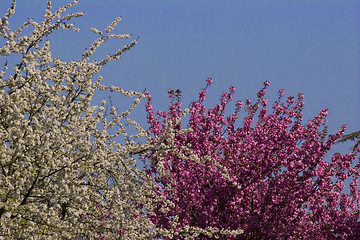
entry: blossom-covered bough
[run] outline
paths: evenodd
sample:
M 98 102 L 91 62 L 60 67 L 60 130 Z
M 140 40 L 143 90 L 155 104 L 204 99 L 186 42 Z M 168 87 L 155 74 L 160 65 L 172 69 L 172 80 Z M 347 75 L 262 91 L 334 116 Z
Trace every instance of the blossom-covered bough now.
M 101 76 L 94 80 L 101 68 L 110 61 L 119 59 L 124 52 L 132 48 L 137 42 L 133 39 L 129 44 L 100 60 L 90 60 L 95 50 L 108 40 L 113 38 L 122 39 L 132 37 L 127 34 L 110 34 L 121 18 L 118 18 L 103 32 L 94 28 L 90 29 L 100 37 L 80 56 L 79 60 L 66 62 L 52 56 L 47 36 L 57 30 L 66 29 L 78 31 L 70 19 L 81 17 L 84 13 L 65 14 L 68 9 L 77 3 L 77 0 L 54 11 L 48 0 L 43 22 L 36 22 L 31 18 L 14 31 L 9 27 L 9 23 L 15 12 L 16 1 L 14 0 L 6 14 L 0 20 L 0 35 L 4 44 L 0 47 L 0 60 L 4 67 L 0 72 L 0 239 L 92 239 L 96 237 L 113 239 L 121 237 L 128 239 L 145 239 L 154 228 L 151 222 L 145 218 L 144 212 L 149 203 L 144 196 L 150 196 L 153 188 L 150 181 L 144 181 L 147 176 L 136 168 L 136 160 L 133 155 L 148 147 L 146 144 L 135 143 L 135 139 L 148 135 L 139 125 L 129 118 L 130 111 L 136 107 L 144 96 L 142 92 L 126 91 L 119 87 L 101 85 Z M 105 99 L 99 107 L 90 105 L 95 90 L 114 92 L 133 98 L 133 104 L 121 113 L 113 105 L 107 111 Z M 133 136 L 127 136 L 126 129 L 127 125 L 133 125 L 139 132 Z M 15 59 L 20 59 L 17 63 L 11 66 Z
M 360 239 L 359 208 L 359 148 L 354 148 L 352 153 L 343 154 L 335 153 L 328 162 L 325 155 L 342 135 L 345 127 L 334 135 L 327 135 L 325 123 L 327 109 L 323 110 L 305 125 L 302 120 L 303 95 L 299 94 L 297 99 L 290 97 L 282 104 L 283 91 L 279 91 L 279 96 L 270 113 L 265 95 L 268 81 L 257 95 L 257 102 L 246 101 L 246 115 L 240 127 L 236 125 L 242 102 L 236 102 L 236 112 L 226 117 L 225 110 L 235 91 L 234 87 L 222 95 L 220 103 L 207 111 L 204 105 L 207 89 L 213 82 L 207 79 L 207 87 L 201 90 L 199 100 L 185 110 L 181 110 L 180 91 L 168 91 L 172 100 L 169 112 L 157 112 L 160 119 L 155 117 L 149 93 L 126 91 L 120 87 L 102 85 L 99 70 L 110 61 L 120 59 L 121 55 L 136 44 L 136 40 L 99 60 L 93 59 L 94 52 L 104 43 L 113 38 L 122 39 L 131 38 L 130 34 L 111 34 L 121 19 L 117 19 L 103 31 L 91 28 L 98 38 L 76 61 L 64 61 L 51 55 L 48 35 L 63 28 L 78 31 L 70 20 L 81 16 L 85 13 L 64 14 L 76 1 L 53 11 L 49 0 L 42 23 L 30 19 L 14 31 L 8 26 L 14 13 L 16 0 L 13 1 L 6 14 L 0 20 L 0 63 L 2 67 L 0 71 L 0 239 L 298 239 Z M 117 93 L 133 99 L 133 103 L 123 111 L 103 100 L 99 107 L 90 104 L 96 90 Z M 150 128 L 146 131 L 130 118 L 130 113 L 143 98 L 147 98 L 146 111 Z M 140 157 L 148 166 L 140 170 L 137 163 Z M 185 116 L 191 116 L 187 128 L 182 125 Z M 344 190 L 344 183 L 350 187 Z
M 360 239 L 360 198 L 358 186 L 359 176 L 359 147 L 351 153 L 344 154 L 336 153 L 330 159 L 326 159 L 326 154 L 343 134 L 345 127 L 334 135 L 328 135 L 325 124 L 327 109 L 322 110 L 316 117 L 303 124 L 302 115 L 303 95 L 299 94 L 297 99 L 290 97 L 282 103 L 284 91 L 279 89 L 279 98 L 271 109 L 267 108 L 268 100 L 264 97 L 270 82 L 265 82 L 263 87 L 257 94 L 257 102 L 253 104 L 247 99 L 245 109 L 247 115 L 237 127 L 237 118 L 243 102 L 237 101 L 235 113 L 229 116 L 224 115 L 227 105 L 233 98 L 235 87 L 230 87 L 230 92 L 222 94 L 220 103 L 209 110 L 203 105 L 208 87 L 213 81 L 208 78 L 207 87 L 201 90 L 199 100 L 183 111 L 179 91 L 168 90 L 172 101 L 168 112 L 159 111 L 155 117 L 150 94 L 147 102 L 148 121 L 151 125 L 149 131 L 152 137 L 149 141 L 157 146 L 146 157 L 149 163 L 147 171 L 158 183 L 158 193 L 168 200 L 163 203 L 158 203 L 150 218 L 157 227 L 171 230 L 178 233 L 165 239 L 336 239 Z M 183 120 L 185 115 L 190 115 L 188 126 L 184 129 Z M 348 190 L 344 189 L 344 183 L 349 185 Z

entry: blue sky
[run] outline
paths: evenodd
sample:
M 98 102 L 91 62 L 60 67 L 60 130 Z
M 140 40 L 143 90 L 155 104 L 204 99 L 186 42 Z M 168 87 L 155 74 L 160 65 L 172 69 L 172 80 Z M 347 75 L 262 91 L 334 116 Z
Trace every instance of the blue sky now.
M 63 32 L 56 33 L 50 41 L 54 56 L 67 60 L 76 60 L 97 36 L 89 31 L 90 26 L 102 30 L 118 16 L 124 17 L 113 33 L 132 33 L 135 39 L 139 36 L 139 43 L 119 61 L 113 62 L 104 68 L 102 72 L 104 84 L 121 86 L 125 89 L 141 91 L 145 88 L 151 92 L 156 109 L 165 110 L 169 102 L 167 92 L 168 88 L 181 89 L 183 102 L 187 105 L 198 97 L 197 93 L 204 86 L 206 77 L 212 77 L 215 81 L 209 92 L 207 103 L 211 107 L 218 102 L 221 92 L 228 90 L 230 85 L 237 87 L 235 99 L 244 100 L 248 98 L 254 99 L 263 82 L 267 79 L 271 84 L 267 95 L 271 100 L 275 99 L 278 89 L 283 88 L 286 95 L 295 95 L 300 92 L 305 95 L 305 120 L 312 117 L 324 108 L 329 108 L 328 124 L 330 133 L 335 133 L 343 124 L 347 124 L 349 132 L 360 130 L 360 69 L 360 2 L 352 0 L 296 0 L 292 1 L 282 0 L 265 1 L 219 0 L 130 0 L 80 0 L 78 5 L 70 11 L 86 11 L 86 16 L 75 20 L 76 26 L 81 28 L 81 33 Z M 17 12 L 14 19 L 16 24 L 20 24 L 30 17 L 40 20 L 46 5 L 45 0 L 17 1 Z M 106 44 L 98 53 L 99 58 L 130 42 L 130 40 L 114 40 Z M 140 106 L 134 117 L 140 123 L 145 122 L 144 107 Z M 0 11 L 2 15 L 10 4 L 10 0 L 0 0 Z M 53 0 L 54 8 L 67 1 Z M 121 105 L 127 101 L 115 98 L 113 103 Z M 346 152 L 347 148 L 343 145 L 338 147 Z M 97 96 L 100 100 L 106 96 Z

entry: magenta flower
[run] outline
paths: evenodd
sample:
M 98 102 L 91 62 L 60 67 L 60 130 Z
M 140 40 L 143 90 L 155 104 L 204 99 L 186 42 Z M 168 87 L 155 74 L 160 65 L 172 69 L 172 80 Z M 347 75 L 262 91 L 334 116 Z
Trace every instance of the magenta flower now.
M 360 203 L 358 185 L 359 173 L 358 152 L 345 154 L 335 153 L 329 161 L 326 157 L 333 144 L 343 135 L 346 126 L 334 135 L 327 135 L 324 124 L 328 109 L 323 110 L 306 124 L 302 123 L 303 94 L 299 94 L 297 100 L 291 96 L 285 103 L 280 102 L 285 90 L 279 90 L 279 100 L 274 103 L 272 112 L 267 109 L 268 101 L 265 97 L 266 88 L 270 84 L 266 81 L 263 88 L 257 93 L 258 101 L 251 106 L 251 100 L 246 100 L 248 114 L 239 124 L 237 112 L 243 105 L 239 100 L 236 104 L 236 112 L 228 117 L 223 114 L 236 88 L 231 88 L 229 93 L 223 93 L 219 104 L 208 110 L 202 103 L 206 98 L 204 88 L 200 93 L 200 101 L 192 104 L 189 111 L 188 131 L 181 131 L 183 127 L 181 106 L 178 101 L 172 102 L 167 115 L 161 115 L 162 120 L 154 117 L 150 96 L 147 104 L 149 131 L 155 136 L 150 142 L 159 141 L 164 147 L 155 149 L 146 156 L 151 165 L 145 170 L 157 181 L 159 188 L 157 192 L 171 202 L 171 206 L 167 205 L 168 211 L 163 210 L 165 202 L 160 202 L 150 216 L 151 221 L 159 228 L 172 229 L 175 223 L 176 230 L 180 232 L 187 226 L 198 227 L 204 229 L 211 227 L 226 230 L 243 230 L 244 232 L 235 236 L 218 232 L 213 235 L 200 234 L 193 239 L 280 239 L 360 239 L 359 210 Z M 185 235 L 179 234 L 172 239 L 185 239 Z M 345 187 L 350 182 L 350 192 L 344 191 Z M 170 135 L 169 126 L 173 130 Z M 174 222 L 175 216 L 179 221 Z

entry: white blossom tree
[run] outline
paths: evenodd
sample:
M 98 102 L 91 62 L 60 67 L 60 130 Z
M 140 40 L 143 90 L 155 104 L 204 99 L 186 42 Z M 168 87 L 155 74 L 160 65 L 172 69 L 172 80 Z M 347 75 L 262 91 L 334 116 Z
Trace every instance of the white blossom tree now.
M 126 91 L 116 86 L 106 86 L 101 84 L 102 77 L 97 75 L 101 68 L 110 61 L 119 59 L 124 52 L 132 48 L 137 42 L 133 39 L 129 44 L 100 60 L 91 60 L 96 49 L 112 38 L 124 39 L 132 36 L 128 34 L 110 34 L 121 19 L 117 18 L 104 32 L 94 28 L 90 30 L 99 36 L 77 61 L 64 61 L 51 55 L 50 44 L 46 37 L 55 31 L 65 29 L 80 31 L 71 23 L 71 19 L 81 17 L 84 13 L 65 14 L 77 1 L 53 11 L 48 0 L 43 22 L 36 22 L 31 18 L 14 31 L 8 25 L 15 12 L 16 0 L 13 0 L 6 14 L 0 20 L 0 35 L 5 43 L 0 48 L 0 58 L 3 68 L 0 73 L 0 239 L 91 239 L 98 237 L 133 239 L 144 239 L 153 237 L 155 228 L 146 217 L 145 210 L 153 208 L 147 196 L 154 196 L 152 181 L 146 180 L 146 175 L 136 168 L 136 159 L 132 156 L 148 148 L 148 145 L 139 143 L 136 139 L 147 134 L 138 124 L 129 118 L 130 113 L 145 96 L 142 92 Z M 103 100 L 101 106 L 92 106 L 91 102 L 95 90 L 117 92 L 127 97 L 132 97 L 133 103 L 127 110 L 120 112 L 113 106 L 108 104 Z M 132 136 L 127 136 L 126 127 L 133 125 L 139 132 Z M 15 66 L 10 66 L 13 59 L 21 59 Z M 29 35 L 24 34 L 26 28 L 33 29 Z

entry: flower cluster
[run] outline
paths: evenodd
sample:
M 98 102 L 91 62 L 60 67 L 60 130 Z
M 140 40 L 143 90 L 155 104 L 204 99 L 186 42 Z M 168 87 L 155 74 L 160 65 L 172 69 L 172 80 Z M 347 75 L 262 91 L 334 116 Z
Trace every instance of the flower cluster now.
M 359 223 L 359 197 L 358 182 L 360 165 L 355 162 L 358 152 L 342 155 L 335 152 L 330 161 L 326 161 L 325 156 L 332 146 L 342 135 L 346 127 L 335 134 L 327 136 L 324 124 L 328 109 L 323 110 L 306 124 L 302 123 L 303 94 L 299 94 L 297 99 L 290 97 L 283 103 L 284 90 L 279 90 L 279 98 L 272 107 L 272 113 L 268 111 L 265 95 L 269 82 L 265 82 L 263 87 L 257 94 L 257 102 L 252 104 L 251 100 L 247 100 L 245 110 L 248 114 L 237 128 L 238 112 L 242 106 L 242 102 L 236 102 L 236 112 L 230 116 L 225 116 L 224 111 L 228 104 L 232 100 L 235 88 L 231 87 L 228 93 L 223 93 L 219 104 L 208 110 L 202 103 L 205 98 L 205 91 L 201 89 L 199 101 L 182 111 L 180 101 L 171 102 L 168 114 L 158 114 L 162 120 L 155 117 L 150 96 L 147 104 L 149 131 L 154 136 L 149 142 L 158 146 L 146 156 L 150 164 L 146 171 L 159 184 L 158 193 L 168 200 L 158 204 L 150 218 L 157 227 L 171 230 L 177 233 L 171 239 L 249 239 L 356 239 L 360 238 Z M 191 114 L 187 127 L 183 128 L 182 117 L 187 113 Z M 343 192 L 345 180 L 350 181 L 350 193 Z M 207 87 L 212 83 L 207 80 Z M 208 231 L 209 227 L 215 231 Z
M 149 181 L 143 183 L 146 176 L 136 168 L 136 160 L 132 154 L 141 151 L 147 146 L 134 143 L 133 139 L 148 135 L 139 125 L 129 118 L 130 113 L 146 95 L 138 92 L 128 91 L 121 88 L 101 85 L 101 75 L 96 81 L 92 80 L 106 63 L 120 58 L 121 54 L 135 45 L 135 41 L 100 60 L 89 60 L 95 50 L 108 40 L 114 38 L 130 38 L 128 34 L 110 34 L 121 18 L 117 18 L 103 33 L 95 29 L 91 31 L 101 35 L 77 61 L 66 62 L 52 56 L 47 36 L 57 30 L 68 29 L 78 31 L 70 21 L 74 18 L 81 17 L 84 13 L 63 14 L 78 1 L 61 7 L 54 13 L 49 0 L 42 23 L 30 19 L 13 32 L 9 26 L 9 20 L 15 14 L 16 1 L 14 0 L 4 17 L 0 18 L 0 35 L 4 43 L 0 48 L 0 54 L 4 67 L 0 74 L 0 239 L 91 239 L 95 237 L 117 238 L 119 234 L 132 239 L 143 239 L 153 226 L 144 216 L 144 210 L 138 204 L 149 205 L 143 196 L 150 195 L 152 187 Z M 123 112 L 119 112 L 113 105 L 108 113 L 104 102 L 100 106 L 94 106 L 90 104 L 96 90 L 115 92 L 134 99 L 133 104 Z M 139 132 L 133 136 L 127 136 L 125 128 L 132 124 Z M 21 59 L 12 67 L 8 67 L 15 59 Z
M 343 134 L 345 127 L 334 135 L 327 135 L 326 120 L 327 108 L 306 123 L 302 121 L 303 94 L 284 100 L 284 90 L 280 90 L 270 112 L 265 94 L 270 84 L 267 80 L 257 95 L 257 100 L 236 101 L 234 114 L 225 116 L 227 106 L 233 99 L 236 88 L 232 86 L 229 91 L 222 94 L 219 104 L 209 110 L 204 106 L 206 94 L 213 81 L 208 78 L 196 101 L 182 111 L 181 90 L 169 90 L 170 111 L 154 113 L 150 93 L 127 91 L 120 87 L 103 85 L 99 72 L 109 61 L 117 60 L 137 43 L 136 39 L 101 60 L 93 60 L 95 51 L 109 39 L 130 39 L 130 34 L 110 34 L 122 18 L 116 18 L 105 30 L 91 29 L 98 37 L 77 60 L 68 62 L 52 56 L 47 36 L 55 31 L 66 29 L 78 30 L 71 21 L 85 13 L 65 14 L 78 0 L 66 5 L 53 12 L 51 2 L 47 2 L 43 21 L 39 23 L 30 19 L 13 32 L 8 21 L 15 14 L 16 0 L 12 0 L 12 4 L 0 22 L 0 34 L 4 43 L 0 48 L 0 60 L 5 60 L 0 76 L 0 239 L 270 239 L 360 239 L 358 182 L 359 176 L 358 149 L 343 155 L 337 152 L 327 161 L 326 154 Z M 123 110 L 104 100 L 97 106 L 90 104 L 97 90 L 115 93 L 133 99 L 133 103 Z M 129 116 L 131 112 L 144 98 L 149 128 L 145 130 Z M 238 119 L 241 108 L 247 113 L 240 124 Z M 137 166 L 140 158 L 146 165 L 142 170 Z M 129 136 L 128 126 L 138 131 Z M 183 124 L 184 117 L 189 117 L 187 128 Z M 349 192 L 344 190 L 349 183 Z M 145 137 L 147 142 L 140 141 Z

